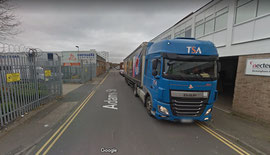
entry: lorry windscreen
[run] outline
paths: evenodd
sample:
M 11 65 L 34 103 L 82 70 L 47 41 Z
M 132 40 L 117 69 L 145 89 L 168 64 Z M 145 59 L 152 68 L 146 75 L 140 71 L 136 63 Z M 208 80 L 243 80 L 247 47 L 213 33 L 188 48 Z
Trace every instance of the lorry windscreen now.
M 176 80 L 193 81 L 212 81 L 217 79 L 217 66 L 216 61 L 200 61 L 198 60 L 194 61 L 174 60 L 168 59 L 164 59 L 163 75 L 162 75 L 164 78 Z

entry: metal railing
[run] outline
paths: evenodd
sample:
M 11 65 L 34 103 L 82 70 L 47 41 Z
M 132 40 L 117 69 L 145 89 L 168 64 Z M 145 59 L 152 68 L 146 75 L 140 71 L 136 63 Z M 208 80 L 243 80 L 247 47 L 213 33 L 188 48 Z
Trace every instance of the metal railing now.
M 62 66 L 63 82 L 72 83 L 84 83 L 91 80 L 96 76 L 96 64 L 82 64 L 82 62 L 80 66 Z
M 61 63 L 60 57 L 56 54 L 53 54 L 41 52 L 37 52 L 34 50 L 30 50 L 29 52 L 19 53 L 8 53 L 0 52 L 0 127 L 4 126 L 10 122 L 45 103 L 49 100 L 62 95 Z

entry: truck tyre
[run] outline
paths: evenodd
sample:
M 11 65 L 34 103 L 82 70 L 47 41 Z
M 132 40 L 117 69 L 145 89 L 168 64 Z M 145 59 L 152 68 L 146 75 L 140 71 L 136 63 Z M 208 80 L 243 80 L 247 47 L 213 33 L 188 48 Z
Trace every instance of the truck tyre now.
M 137 84 L 134 84 L 133 89 L 133 93 L 135 97 L 138 97 L 137 88 Z
M 146 99 L 146 108 L 148 115 L 153 116 L 151 112 L 152 110 L 152 101 L 150 96 L 149 95 Z

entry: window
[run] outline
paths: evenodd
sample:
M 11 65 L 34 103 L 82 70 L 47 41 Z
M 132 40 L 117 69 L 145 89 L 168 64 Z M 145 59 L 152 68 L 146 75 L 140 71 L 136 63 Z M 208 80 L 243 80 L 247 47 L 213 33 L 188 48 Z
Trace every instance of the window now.
M 238 0 L 237 5 L 238 6 L 242 5 L 248 2 L 249 1 L 251 0 Z
M 217 17 L 216 16 L 215 23 L 215 31 L 218 31 L 226 28 L 227 26 L 228 12 L 227 12 L 223 14 Z
M 270 13 L 270 0 L 259 0 L 258 7 L 258 11 L 257 16 L 265 15 L 266 14 Z
M 191 37 L 191 27 L 187 27 L 189 28 L 186 28 L 185 35 L 185 37 Z
M 214 14 L 210 15 L 204 19 L 207 21 L 213 18 L 214 18 Z
M 257 5 L 256 6 L 257 1 L 256 0 L 252 0 L 237 7 L 236 19 L 235 23 L 237 24 L 248 20 L 254 18 L 255 18 L 256 13 L 256 9 Z M 238 4 L 242 4 L 243 3 L 239 3 L 242 1 L 238 1 Z
M 202 24 L 195 27 L 195 35 L 196 37 L 200 37 L 200 36 L 204 35 L 204 24 Z
M 214 32 L 214 19 L 210 20 L 205 23 L 205 34 L 208 34 Z
M 201 24 L 205 21 L 203 19 L 201 20 L 197 22 L 196 21 L 196 26 Z
M 168 59 L 164 59 L 163 77 L 168 79 L 179 80 L 192 81 L 196 80 L 197 81 L 216 80 L 217 78 L 216 62 L 214 61 L 190 61 L 178 60 Z
M 185 37 L 185 32 L 182 32 L 180 35 L 180 37 Z
M 175 38 L 180 37 L 180 31 L 176 32 L 174 36 Z
M 228 8 L 227 7 L 225 8 L 220 10 L 216 12 L 216 16 L 218 16 L 227 12 L 228 12 Z
M 179 37 L 184 37 L 185 31 L 183 30 L 176 32 L 174 37 L 176 38 Z
M 161 67 L 161 62 L 159 58 L 157 61 L 157 75 L 160 75 Z
M 171 39 L 171 35 L 168 36 L 163 38 L 162 40 Z

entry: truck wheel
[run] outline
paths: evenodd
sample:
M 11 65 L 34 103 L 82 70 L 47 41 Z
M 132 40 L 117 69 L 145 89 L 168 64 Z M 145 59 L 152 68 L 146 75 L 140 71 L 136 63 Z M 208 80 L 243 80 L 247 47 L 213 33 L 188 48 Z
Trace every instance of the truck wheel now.
M 152 110 L 152 103 L 151 98 L 149 95 L 146 99 L 146 108 L 148 115 L 153 116 L 151 112 Z
M 137 86 L 138 85 L 134 84 L 133 89 L 133 93 L 135 97 L 138 97 L 137 90 Z

